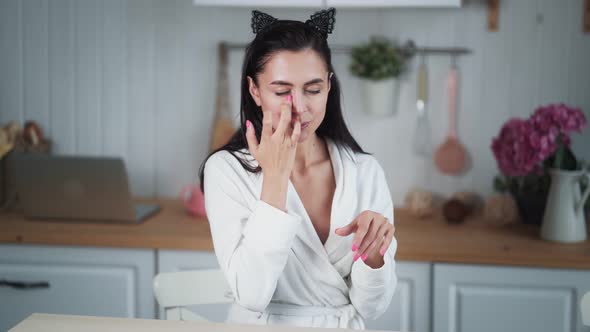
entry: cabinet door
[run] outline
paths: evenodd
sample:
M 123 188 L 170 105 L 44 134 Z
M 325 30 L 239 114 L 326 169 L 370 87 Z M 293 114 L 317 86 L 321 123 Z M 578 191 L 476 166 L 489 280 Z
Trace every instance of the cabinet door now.
M 396 270 L 398 278 L 398 284 L 391 303 L 388 309 L 381 317 L 376 320 L 366 322 L 366 329 L 379 330 L 429 332 L 430 326 L 431 263 L 397 262 Z
M 219 267 L 215 254 L 211 251 L 195 251 L 173 250 L 158 250 L 158 273 L 195 270 L 204 269 L 215 269 Z M 225 322 L 230 304 L 211 304 L 209 305 L 197 305 L 186 308 L 195 312 L 211 321 L 218 322 Z M 163 309 L 159 306 L 158 314 L 158 318 L 162 319 L 166 319 Z
M 461 0 L 327 0 L 327 6 L 339 8 L 342 7 L 436 7 L 460 7 L 462 2 Z
M 590 271 L 578 270 L 568 270 L 465 265 L 435 264 L 434 271 L 434 332 L 454 331 L 527 332 L 582 331 L 579 305 L 581 297 L 590 287 Z
M 0 280 L 15 282 L 46 282 L 49 288 L 20 289 L 8 286 L 0 287 L 0 331 L 6 331 L 33 313 L 43 313 L 144 318 L 153 318 L 155 314 L 155 302 L 151 285 L 155 268 L 153 250 L 136 250 L 71 247 L 33 246 L 23 245 L 0 245 Z
M 251 8 L 256 7 L 318 7 L 322 6 L 322 0 L 279 0 L 281 1 L 273 0 L 247 0 L 249 1 L 241 0 L 193 0 L 193 3 L 198 6 L 217 6 L 240 7 L 247 7 Z

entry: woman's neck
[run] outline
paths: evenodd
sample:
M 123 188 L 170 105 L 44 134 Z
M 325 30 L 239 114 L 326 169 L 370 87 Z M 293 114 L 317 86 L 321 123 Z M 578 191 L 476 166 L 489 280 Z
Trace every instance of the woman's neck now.
M 310 138 L 298 144 L 294 163 L 294 167 L 293 172 L 300 174 L 305 174 L 308 167 L 326 158 L 327 150 L 323 139 L 322 139 L 314 133 Z

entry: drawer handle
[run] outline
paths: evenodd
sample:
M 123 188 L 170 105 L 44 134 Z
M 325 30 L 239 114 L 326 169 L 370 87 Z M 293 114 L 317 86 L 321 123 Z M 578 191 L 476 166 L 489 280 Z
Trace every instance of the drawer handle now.
M 0 287 L 9 287 L 17 289 L 32 289 L 45 288 L 49 288 L 50 286 L 49 282 L 44 281 L 36 282 L 11 281 L 2 279 L 1 281 L 0 279 Z

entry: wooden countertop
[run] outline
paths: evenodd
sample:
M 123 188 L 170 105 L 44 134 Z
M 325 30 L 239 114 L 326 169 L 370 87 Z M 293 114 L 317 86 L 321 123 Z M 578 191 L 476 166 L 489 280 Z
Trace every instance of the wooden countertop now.
M 539 238 L 539 227 L 530 225 L 516 224 L 501 226 L 486 225 L 479 217 L 475 216 L 458 225 L 450 225 L 440 216 L 420 220 L 413 217 L 405 210 L 396 208 L 395 213 L 398 248 L 396 259 L 404 261 L 417 261 L 545 267 L 552 268 L 567 268 L 590 269 L 590 240 L 574 244 L 563 244 L 545 241 Z M 186 214 L 180 202 L 172 199 L 161 199 L 162 211 L 140 225 L 130 225 L 99 223 L 30 220 L 17 213 L 0 213 L 0 243 L 11 243 L 135 248 L 145 248 L 183 250 L 213 250 L 209 227 L 206 219 L 197 219 Z M 139 200 L 146 202 L 155 202 L 152 200 Z
M 220 332 L 326 332 L 325 328 L 308 328 L 280 325 L 257 325 L 253 324 L 245 325 L 208 322 L 162 320 L 127 318 L 87 316 L 63 315 L 34 313 L 14 327 L 10 332 L 76 332 L 80 331 L 91 332 L 100 332 L 104 331 L 117 332 L 188 332 L 197 331 Z M 352 332 L 358 330 L 346 329 L 339 329 L 338 332 Z
M 133 248 L 181 249 L 196 250 L 212 250 L 213 246 L 208 223 L 206 219 L 198 219 L 188 215 L 179 200 L 166 199 L 156 200 L 139 199 L 138 202 L 157 203 L 161 205 L 161 211 L 140 224 L 121 224 L 27 219 L 20 213 L 8 213 L 0 214 L 0 243 L 15 243 L 61 245 L 95 246 L 110 247 Z

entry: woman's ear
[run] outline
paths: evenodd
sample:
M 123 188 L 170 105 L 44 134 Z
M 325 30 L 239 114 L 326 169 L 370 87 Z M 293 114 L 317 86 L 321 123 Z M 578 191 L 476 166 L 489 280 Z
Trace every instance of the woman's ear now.
M 261 106 L 260 93 L 257 86 L 253 79 L 249 76 L 247 76 L 249 88 L 249 92 L 257 105 L 257 106 Z

